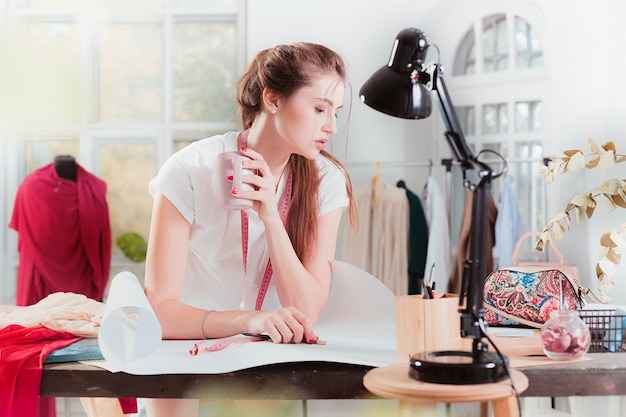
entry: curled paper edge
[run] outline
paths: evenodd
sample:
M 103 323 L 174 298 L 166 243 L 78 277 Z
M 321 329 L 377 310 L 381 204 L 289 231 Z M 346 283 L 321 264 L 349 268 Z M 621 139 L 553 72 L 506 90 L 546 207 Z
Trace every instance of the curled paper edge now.
M 128 363 L 147 357 L 156 351 L 161 343 L 162 333 L 160 324 L 136 276 L 130 272 L 124 271 L 116 275 L 112 281 L 106 303 L 98 337 L 98 344 L 105 359 L 121 369 Z

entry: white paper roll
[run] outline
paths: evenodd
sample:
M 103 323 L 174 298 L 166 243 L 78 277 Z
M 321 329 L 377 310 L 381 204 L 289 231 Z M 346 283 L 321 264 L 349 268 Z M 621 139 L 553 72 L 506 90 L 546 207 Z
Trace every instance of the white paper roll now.
M 136 276 L 130 272 L 121 272 L 114 277 L 111 284 L 98 337 L 99 346 L 105 359 L 121 369 L 125 369 L 127 365 L 134 361 L 147 357 L 156 351 L 161 343 L 162 333 L 160 324 Z

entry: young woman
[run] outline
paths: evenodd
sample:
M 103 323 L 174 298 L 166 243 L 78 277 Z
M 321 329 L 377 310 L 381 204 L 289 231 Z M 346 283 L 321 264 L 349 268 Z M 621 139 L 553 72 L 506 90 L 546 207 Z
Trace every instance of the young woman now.
M 220 338 L 247 332 L 268 334 L 274 343 L 296 343 L 317 339 L 314 326 L 327 299 L 331 277 L 331 261 L 334 257 L 338 230 L 343 208 L 349 207 L 351 221 L 356 221 L 349 178 L 341 164 L 323 149 L 336 129 L 336 115 L 342 107 L 346 77 L 344 63 L 338 54 L 323 46 L 309 43 L 295 43 L 264 50 L 256 56 L 238 83 L 237 94 L 244 131 L 230 132 L 195 142 L 170 157 L 149 185 L 154 201 L 146 265 L 145 291 L 161 323 L 164 339 Z M 253 200 L 252 209 L 245 212 L 223 210 L 219 204 L 214 178 L 215 156 L 226 151 L 237 151 L 251 159 L 243 162 L 243 167 L 255 173 L 243 176 L 243 182 L 253 186 L 253 190 L 232 190 L 236 198 Z M 186 401 L 168 402 L 173 408 L 164 407 L 163 401 L 147 401 L 149 415 L 195 415 L 197 406 Z

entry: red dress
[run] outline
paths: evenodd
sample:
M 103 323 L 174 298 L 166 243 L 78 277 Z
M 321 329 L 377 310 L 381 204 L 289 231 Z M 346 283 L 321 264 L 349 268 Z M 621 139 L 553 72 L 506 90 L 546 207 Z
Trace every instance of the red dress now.
M 16 305 L 21 306 L 34 304 L 53 292 L 75 292 L 101 302 L 109 277 L 111 253 L 111 235 L 108 208 L 106 197 L 106 183 L 77 164 L 77 177 L 75 181 L 59 177 L 52 162 L 28 175 L 19 186 L 9 227 L 18 232 L 19 265 L 18 270 Z
M 41 399 L 41 405 L 38 400 L 44 360 L 50 352 L 71 344 L 80 339 L 67 332 L 60 332 L 43 327 L 28 328 L 18 325 L 10 325 L 0 330 L 0 383 L 0 417 L 34 417 L 38 415 L 55 415 L 53 398 Z

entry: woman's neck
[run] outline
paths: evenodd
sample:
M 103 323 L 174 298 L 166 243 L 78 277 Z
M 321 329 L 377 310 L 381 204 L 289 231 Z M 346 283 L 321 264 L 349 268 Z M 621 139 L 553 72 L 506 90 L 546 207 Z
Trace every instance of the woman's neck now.
M 261 154 L 268 165 L 273 175 L 278 181 L 291 156 L 290 152 L 282 148 L 280 142 L 276 139 L 278 136 L 275 130 L 267 128 L 259 128 L 253 125 L 248 135 L 247 147 Z

